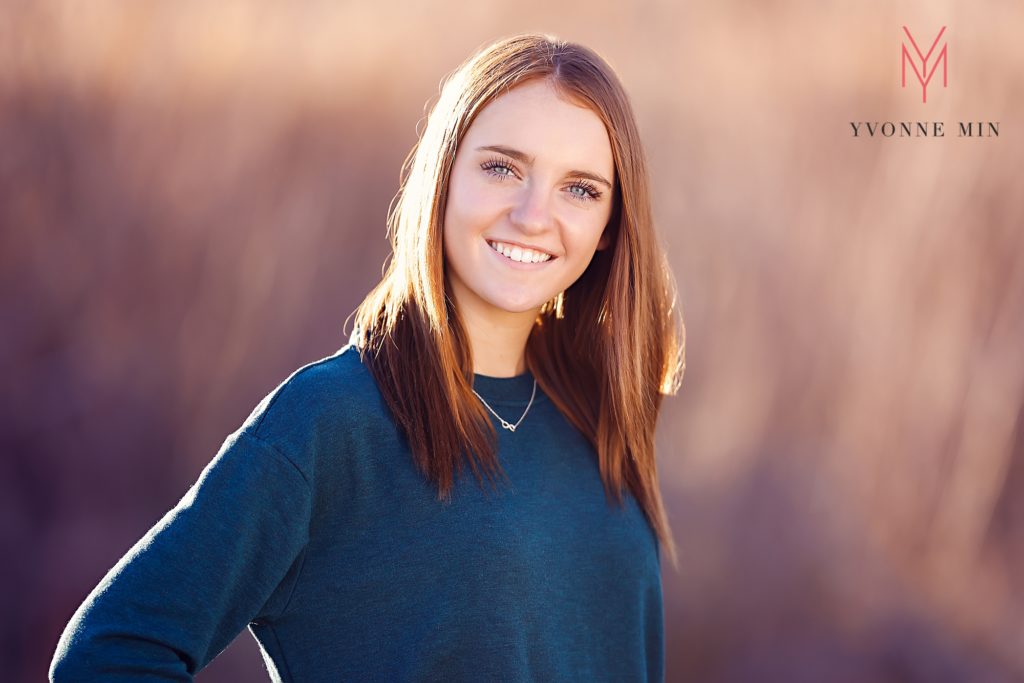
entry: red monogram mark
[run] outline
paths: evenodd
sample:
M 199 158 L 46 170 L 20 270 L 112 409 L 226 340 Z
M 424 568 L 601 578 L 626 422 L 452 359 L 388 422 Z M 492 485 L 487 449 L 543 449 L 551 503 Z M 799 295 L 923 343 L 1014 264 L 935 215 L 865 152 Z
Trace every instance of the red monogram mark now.
M 929 72 L 927 67 L 928 61 L 946 28 L 944 25 L 936 37 L 926 55 L 922 54 L 906 26 L 902 26 L 903 29 L 910 41 L 921 62 L 921 72 L 919 72 L 913 58 L 906 47 L 906 43 L 901 43 L 902 52 L 901 61 L 901 75 L 902 87 L 906 88 L 906 69 L 907 61 L 910 60 L 910 64 L 922 87 L 922 101 L 927 103 L 927 87 L 940 61 L 943 65 L 943 87 L 947 87 L 948 83 L 947 75 L 948 59 L 947 49 L 949 44 L 944 43 Z M 927 71 L 927 76 L 922 75 Z

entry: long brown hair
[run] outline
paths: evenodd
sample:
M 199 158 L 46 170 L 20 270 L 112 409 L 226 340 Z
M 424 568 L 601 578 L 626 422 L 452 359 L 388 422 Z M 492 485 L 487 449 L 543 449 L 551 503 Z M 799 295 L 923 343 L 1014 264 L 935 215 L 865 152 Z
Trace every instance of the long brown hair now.
M 387 218 L 393 252 L 383 278 L 355 311 L 354 341 L 411 449 L 418 469 L 437 486 L 440 500 L 448 499 L 456 474 L 467 460 L 477 478 L 503 474 L 496 453 L 496 432 L 488 414 L 472 392 L 473 367 L 468 338 L 451 297 L 445 271 L 442 231 L 450 174 L 458 145 L 478 113 L 494 98 L 529 79 L 547 78 L 564 98 L 591 109 L 605 124 L 613 153 L 616 181 L 609 227 L 610 248 L 598 251 L 580 279 L 542 307 L 526 345 L 526 364 L 545 393 L 594 446 L 607 498 L 621 506 L 623 484 L 631 491 L 675 569 L 679 561 L 659 489 L 654 444 L 655 426 L 663 394 L 677 392 L 684 369 L 685 329 L 676 305 L 676 288 L 652 221 L 646 161 L 629 99 L 610 66 L 591 49 L 547 35 L 530 34 L 504 38 L 478 51 L 447 78 L 422 134 L 404 163 L 397 203 Z

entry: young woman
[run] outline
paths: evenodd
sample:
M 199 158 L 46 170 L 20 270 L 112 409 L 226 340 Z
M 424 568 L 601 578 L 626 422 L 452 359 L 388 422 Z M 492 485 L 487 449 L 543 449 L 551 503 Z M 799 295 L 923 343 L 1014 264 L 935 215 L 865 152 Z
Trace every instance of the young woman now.
M 52 681 L 189 680 L 247 627 L 259 642 L 272 679 L 287 681 L 661 681 L 664 655 L 660 552 L 677 558 L 660 496 L 653 436 L 663 393 L 675 393 L 682 375 L 683 332 L 674 304 L 674 286 L 652 224 L 644 156 L 629 101 L 611 68 L 591 50 L 541 34 L 500 40 L 475 54 L 450 77 L 404 170 L 399 203 L 388 218 L 394 253 L 383 279 L 358 308 L 350 342 L 332 355 L 298 369 L 267 396 L 223 446 L 182 500 L 121 559 L 77 610 L 60 641 L 49 673 Z

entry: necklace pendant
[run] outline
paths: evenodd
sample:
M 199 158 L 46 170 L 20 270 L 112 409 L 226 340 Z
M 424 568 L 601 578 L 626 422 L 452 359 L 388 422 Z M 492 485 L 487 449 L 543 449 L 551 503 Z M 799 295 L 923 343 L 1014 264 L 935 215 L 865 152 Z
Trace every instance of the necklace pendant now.
M 536 395 L 537 383 L 536 379 L 533 380 L 533 391 L 530 400 L 525 409 L 522 415 L 515 425 L 503 419 L 483 398 L 480 394 L 473 390 L 473 392 L 477 397 L 490 412 L 493 415 L 498 419 L 502 427 L 514 433 L 518 425 L 524 419 L 532 404 Z

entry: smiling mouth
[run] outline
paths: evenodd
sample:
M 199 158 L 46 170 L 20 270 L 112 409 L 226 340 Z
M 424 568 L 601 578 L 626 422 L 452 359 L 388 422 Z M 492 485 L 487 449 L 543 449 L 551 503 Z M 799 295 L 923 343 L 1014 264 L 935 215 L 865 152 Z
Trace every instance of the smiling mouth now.
M 552 260 L 556 257 L 546 253 L 490 240 L 486 240 L 491 249 L 504 256 L 512 261 L 527 264 L 544 263 Z

